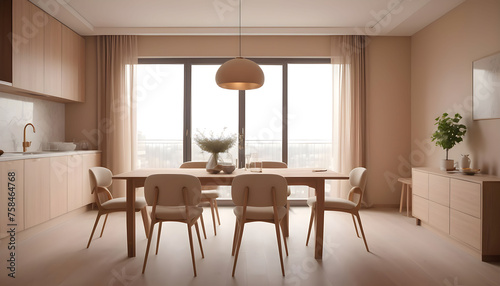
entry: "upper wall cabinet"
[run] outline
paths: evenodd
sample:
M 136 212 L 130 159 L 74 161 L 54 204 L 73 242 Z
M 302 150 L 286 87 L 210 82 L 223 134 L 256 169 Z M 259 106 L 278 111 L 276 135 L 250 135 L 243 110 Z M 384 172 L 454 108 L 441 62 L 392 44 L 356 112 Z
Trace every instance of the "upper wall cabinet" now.
M 66 102 L 83 102 L 85 98 L 85 40 L 55 19 L 27 0 L 9 0 L 1 2 L 2 7 L 0 25 L 2 25 L 0 32 L 2 36 L 0 41 L 1 57 L 0 79 L 4 84 L 10 82 L 12 86 L 0 85 L 0 91 L 30 96 L 35 95 L 47 96 L 47 99 Z M 8 21 L 3 19 L 3 15 L 10 16 L 12 25 L 8 27 Z

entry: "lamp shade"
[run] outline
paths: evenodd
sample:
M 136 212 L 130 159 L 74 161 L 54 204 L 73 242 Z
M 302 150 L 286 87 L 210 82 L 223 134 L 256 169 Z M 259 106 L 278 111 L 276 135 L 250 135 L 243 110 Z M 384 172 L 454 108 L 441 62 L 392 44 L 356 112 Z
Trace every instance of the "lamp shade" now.
M 216 81 L 217 85 L 225 89 L 238 90 L 247 90 L 259 88 L 264 84 L 264 75 L 262 69 L 255 62 L 241 57 L 237 57 L 228 61 L 221 65 L 216 74 Z

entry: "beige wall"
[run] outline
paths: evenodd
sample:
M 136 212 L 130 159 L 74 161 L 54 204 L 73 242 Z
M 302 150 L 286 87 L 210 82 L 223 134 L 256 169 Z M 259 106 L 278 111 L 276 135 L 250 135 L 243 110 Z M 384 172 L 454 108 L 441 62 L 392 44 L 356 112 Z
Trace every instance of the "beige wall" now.
M 468 0 L 446 15 L 413 36 L 411 47 L 411 109 L 412 165 L 417 166 L 433 166 L 438 167 L 440 161 L 444 156 L 444 151 L 429 143 L 431 134 L 435 131 L 434 119 L 444 112 L 453 113 L 459 112 L 464 118 L 462 122 L 468 126 L 468 131 L 463 142 L 458 144 L 451 150 L 449 155 L 451 159 L 459 160 L 461 154 L 470 154 L 473 167 L 481 168 L 483 172 L 495 175 L 500 175 L 500 154 L 499 150 L 500 134 L 500 119 L 473 121 L 471 108 L 472 104 L 472 62 L 483 57 L 500 52 L 500 0 Z
M 410 151 L 410 81 L 410 37 L 375 37 L 370 39 L 367 48 L 367 165 L 369 171 L 367 197 L 370 203 L 378 205 L 397 205 L 399 197 L 399 186 L 393 181 L 399 176 L 409 176 L 405 173 L 401 174 L 400 157 L 407 158 Z M 237 37 L 180 37 L 158 36 L 141 36 L 138 43 L 140 57 L 233 57 L 237 52 Z M 304 36 L 300 37 L 278 36 L 243 37 L 243 56 L 255 57 L 329 57 L 331 50 L 330 45 L 331 41 L 329 36 Z M 95 140 L 95 131 L 97 127 L 96 86 L 96 72 L 95 37 L 87 37 L 87 101 L 83 104 L 68 104 L 66 111 L 66 139 Z
M 400 186 L 396 178 L 410 176 L 408 157 L 410 153 L 410 59 L 410 37 L 372 37 L 368 44 L 366 52 L 367 102 L 367 161 L 368 179 L 366 196 L 369 203 L 376 206 L 387 205 L 395 205 L 399 203 L 400 191 Z

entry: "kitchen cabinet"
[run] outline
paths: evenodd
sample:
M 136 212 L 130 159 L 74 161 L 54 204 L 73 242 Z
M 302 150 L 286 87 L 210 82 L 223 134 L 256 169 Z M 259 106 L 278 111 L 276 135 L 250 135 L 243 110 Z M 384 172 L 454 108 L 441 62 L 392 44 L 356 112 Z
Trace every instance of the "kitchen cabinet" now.
M 8 235 L 7 231 L 12 227 L 18 232 L 24 230 L 24 162 L 21 160 L 15 161 L 0 162 L 0 239 Z
M 65 26 L 63 26 L 62 31 L 62 93 L 65 98 L 74 101 L 83 102 L 85 99 L 85 40 L 80 36 Z
M 24 203 L 25 217 L 25 227 L 28 228 L 44 222 L 50 220 L 50 158 L 41 158 L 37 159 L 30 159 L 24 160 L 24 183 L 25 199 Z
M 74 210 L 83 206 L 83 155 L 71 155 L 67 157 L 68 161 L 68 185 L 67 190 L 68 194 L 67 199 L 68 197 L 68 211 Z
M 80 36 L 51 16 L 27 0 L 7 0 L 0 3 L 0 23 L 0 53 L 0 91 L 21 95 L 32 96 L 42 95 L 46 99 L 65 102 L 84 102 L 85 98 L 85 39 Z M 12 23 L 9 27 L 8 20 Z
M 432 168 L 413 168 L 412 172 L 414 188 L 418 190 L 413 195 L 413 215 L 425 226 L 429 226 L 469 252 L 478 256 L 484 261 L 500 261 L 500 177 L 479 174 L 472 176 L 457 173 L 447 172 Z
M 12 5 L 13 22 L 12 33 L 12 40 L 13 86 L 20 89 L 41 93 L 44 93 L 44 38 L 45 26 L 48 20 L 48 16 L 40 9 L 33 4 L 26 0 L 13 0 Z
M 51 157 L 50 160 L 50 219 L 54 218 L 60 215 L 67 213 L 68 209 L 68 160 L 67 156 L 61 156 L 57 157 Z

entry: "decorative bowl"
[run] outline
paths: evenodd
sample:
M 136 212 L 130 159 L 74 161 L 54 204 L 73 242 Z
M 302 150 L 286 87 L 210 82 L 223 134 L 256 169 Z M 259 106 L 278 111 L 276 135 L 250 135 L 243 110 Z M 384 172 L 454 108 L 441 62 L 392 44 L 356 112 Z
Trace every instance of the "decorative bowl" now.
M 233 164 L 223 164 L 219 165 L 221 166 L 223 172 L 227 174 L 231 174 L 235 169 L 237 167 Z
M 463 168 L 459 170 L 461 171 L 461 172 L 467 175 L 472 175 L 476 174 L 480 172 L 480 169 Z

